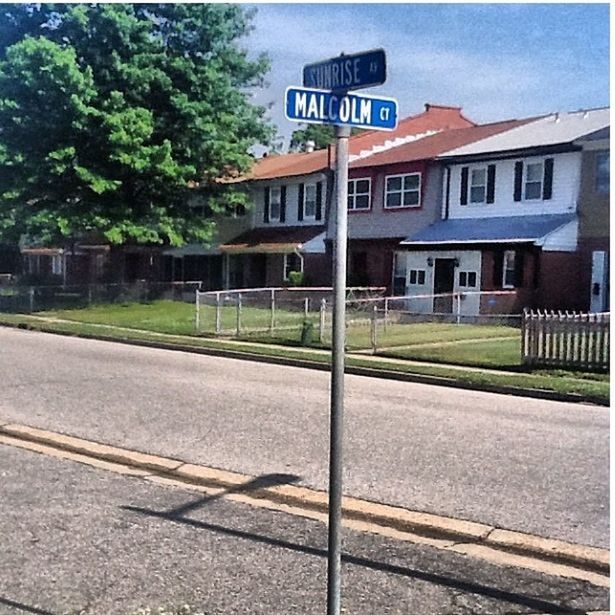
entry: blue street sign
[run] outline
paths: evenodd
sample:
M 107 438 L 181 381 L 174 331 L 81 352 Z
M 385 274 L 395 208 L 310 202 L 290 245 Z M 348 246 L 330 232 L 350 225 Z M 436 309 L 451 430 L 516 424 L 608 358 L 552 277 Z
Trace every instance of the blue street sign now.
M 386 79 L 386 58 L 383 48 L 356 54 L 344 55 L 304 66 L 303 71 L 303 86 L 306 87 L 337 91 L 344 91 L 370 87 L 383 84 Z
M 290 87 L 286 89 L 285 104 L 285 113 L 288 120 L 308 123 L 327 124 L 353 126 L 361 128 L 380 130 L 394 130 L 397 123 L 397 100 L 389 98 L 350 94 L 337 94 L 333 92 L 308 88 Z

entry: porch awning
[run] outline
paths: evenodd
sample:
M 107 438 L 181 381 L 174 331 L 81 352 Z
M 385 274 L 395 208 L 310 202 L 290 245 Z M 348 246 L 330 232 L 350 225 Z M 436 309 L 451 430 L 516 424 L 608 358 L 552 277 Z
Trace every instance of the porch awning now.
M 247 254 L 251 253 L 272 254 L 285 254 L 294 252 L 325 253 L 324 239 L 326 230 L 322 227 L 298 226 L 296 227 L 281 227 L 253 229 L 242 234 L 230 241 L 220 246 L 221 252 L 229 254 Z
M 165 256 L 171 256 L 175 258 L 181 258 L 189 256 L 212 256 L 219 255 L 220 252 L 217 246 L 207 247 L 201 244 L 187 244 L 180 247 L 164 249 L 163 254 Z
M 399 245 L 408 246 L 447 244 L 502 243 L 534 243 L 539 244 L 541 239 L 572 222 L 577 218 L 574 214 L 549 215 L 451 219 L 439 221 L 403 240 Z

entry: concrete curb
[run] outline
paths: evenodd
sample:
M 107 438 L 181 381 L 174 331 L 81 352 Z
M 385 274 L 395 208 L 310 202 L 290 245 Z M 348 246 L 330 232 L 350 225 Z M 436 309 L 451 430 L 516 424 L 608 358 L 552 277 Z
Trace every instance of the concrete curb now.
M 56 330 L 52 327 L 20 323 L 0 323 L 0 326 L 36 331 L 47 333 L 150 348 L 185 352 L 227 358 L 324 371 L 330 371 L 330 362 L 321 362 L 305 359 L 268 355 L 246 351 L 209 348 L 159 341 L 130 339 L 101 334 L 77 333 Z M 573 393 L 563 393 L 542 389 L 534 389 L 484 383 L 480 386 L 446 377 L 407 373 L 399 371 L 348 365 L 344 368 L 346 374 L 447 387 L 546 400 L 563 402 L 595 404 L 608 407 L 610 403 L 593 396 Z M 443 364 L 443 368 L 456 367 Z
M 426 537 L 480 544 L 507 552 L 609 575 L 609 550 L 566 542 L 498 528 L 489 525 L 404 509 L 399 507 L 344 496 L 343 501 L 343 517 Z M 183 462 L 179 460 L 142 453 L 53 432 L 16 424 L 0 424 L 0 434 L 101 460 L 125 465 L 183 482 L 227 490 L 231 492 L 242 492 L 241 487 L 256 478 L 238 473 Z M 244 494 L 257 498 L 304 509 L 326 512 L 328 507 L 328 493 L 291 485 L 247 489 Z

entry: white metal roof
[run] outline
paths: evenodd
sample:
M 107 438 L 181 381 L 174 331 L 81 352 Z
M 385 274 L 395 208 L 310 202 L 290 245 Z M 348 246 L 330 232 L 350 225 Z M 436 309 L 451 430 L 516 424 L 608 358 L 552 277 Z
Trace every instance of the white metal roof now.
M 610 108 L 604 108 L 600 109 L 584 110 L 568 113 L 555 113 L 470 144 L 444 152 L 438 157 L 461 156 L 500 152 L 519 149 L 568 143 L 610 125 Z

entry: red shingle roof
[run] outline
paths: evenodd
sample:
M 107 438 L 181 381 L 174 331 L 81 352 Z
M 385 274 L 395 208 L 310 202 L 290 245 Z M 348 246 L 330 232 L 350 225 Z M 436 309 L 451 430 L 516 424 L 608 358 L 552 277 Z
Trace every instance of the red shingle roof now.
M 462 115 L 460 108 L 426 104 L 424 112 L 401 120 L 395 130 L 390 132 L 376 131 L 368 131 L 351 137 L 349 141 L 349 150 L 351 155 L 356 154 L 401 137 L 424 134 L 431 131 L 463 128 L 476 125 Z M 243 180 L 263 180 L 309 174 L 329 168 L 330 163 L 334 160 L 334 156 L 329 156 L 328 149 L 305 153 L 297 153 L 268 156 L 257 161 L 252 170 Z
M 488 124 L 442 131 L 434 135 L 410 142 L 364 158 L 356 160 L 350 163 L 349 168 L 358 168 L 378 166 L 411 161 L 431 159 L 447 151 L 485 138 L 508 130 L 532 121 L 537 118 L 527 118 L 520 120 L 511 120 Z

